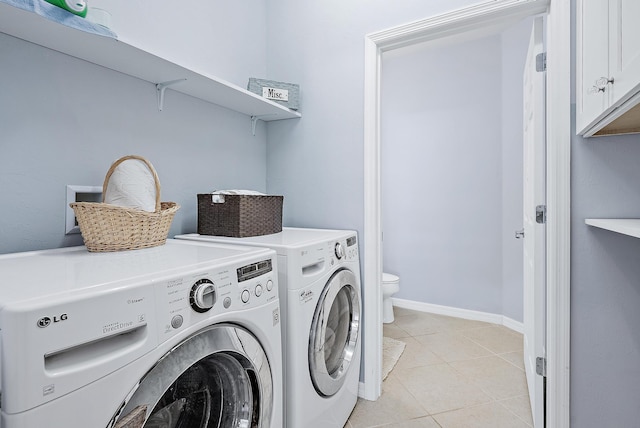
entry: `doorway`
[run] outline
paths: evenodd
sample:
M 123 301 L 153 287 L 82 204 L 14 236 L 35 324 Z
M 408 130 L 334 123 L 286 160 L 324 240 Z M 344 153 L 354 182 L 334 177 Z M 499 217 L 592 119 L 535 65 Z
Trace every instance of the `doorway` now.
M 364 278 L 369 283 L 380 284 L 382 269 L 382 231 L 380 195 L 380 90 L 381 58 L 382 52 L 417 43 L 517 20 L 547 11 L 549 27 L 547 36 L 549 47 L 547 56 L 550 66 L 548 76 L 549 105 L 547 126 L 549 150 L 547 154 L 548 176 L 548 222 L 549 242 L 547 283 L 554 291 L 548 295 L 548 330 L 547 397 L 551 404 L 547 410 L 547 426 L 569 426 L 569 244 L 570 116 L 570 0 L 530 1 L 499 0 L 480 4 L 422 21 L 368 35 L 365 39 L 365 117 L 364 144 L 365 220 L 364 235 L 365 241 Z M 367 309 L 364 315 L 364 326 L 378 326 L 365 329 L 363 387 L 360 394 L 365 398 L 374 400 L 380 395 L 381 349 L 382 336 L 381 327 L 382 314 L 380 293 L 367 293 L 364 304 Z
M 475 32 L 450 40 L 431 41 L 384 53 L 381 89 L 381 177 L 384 271 L 399 275 L 403 285 L 396 296 L 409 304 L 424 302 L 436 306 L 435 310 L 465 310 L 492 316 L 498 321 L 522 333 L 522 241 L 515 239 L 514 232 L 522 227 L 522 105 L 522 76 L 532 19 L 527 19 L 489 32 Z

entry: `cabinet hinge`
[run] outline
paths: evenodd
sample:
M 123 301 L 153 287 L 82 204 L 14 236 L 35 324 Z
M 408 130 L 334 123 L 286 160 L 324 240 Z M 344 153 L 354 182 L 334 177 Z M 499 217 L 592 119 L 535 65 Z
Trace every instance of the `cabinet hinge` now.
M 538 72 L 542 72 L 546 71 L 546 52 L 544 52 L 536 55 L 536 71 Z
M 539 205 L 537 206 L 536 207 L 536 223 L 541 224 L 545 224 L 546 222 L 546 205 Z
M 542 357 L 537 357 L 536 360 L 536 374 L 540 376 L 546 377 L 546 358 Z

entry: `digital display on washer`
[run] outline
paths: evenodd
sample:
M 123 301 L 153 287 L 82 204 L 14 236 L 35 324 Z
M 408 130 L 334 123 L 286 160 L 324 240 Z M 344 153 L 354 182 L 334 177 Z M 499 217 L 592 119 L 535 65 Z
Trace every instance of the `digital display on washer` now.
M 347 239 L 347 245 L 348 247 L 352 246 L 356 244 L 356 236 L 352 236 L 348 238 Z
M 238 282 L 240 282 L 251 279 L 272 271 L 272 260 L 270 259 L 265 260 L 241 267 L 237 269 L 237 274 Z

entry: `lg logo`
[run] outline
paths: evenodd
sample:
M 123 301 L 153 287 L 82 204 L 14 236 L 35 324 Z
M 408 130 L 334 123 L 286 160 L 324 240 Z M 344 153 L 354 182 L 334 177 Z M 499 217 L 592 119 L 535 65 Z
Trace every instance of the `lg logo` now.
M 62 314 L 58 316 L 54 316 L 53 318 L 47 317 L 40 318 L 37 322 L 37 326 L 40 328 L 44 328 L 49 326 L 52 322 L 55 323 L 61 322 L 67 320 L 68 316 L 67 314 Z

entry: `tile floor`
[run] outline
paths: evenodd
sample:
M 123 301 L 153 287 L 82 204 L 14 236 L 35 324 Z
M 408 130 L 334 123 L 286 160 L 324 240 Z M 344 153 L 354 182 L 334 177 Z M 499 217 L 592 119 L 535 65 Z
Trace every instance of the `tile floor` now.
M 522 335 L 505 327 L 488 323 L 408 310 L 395 307 L 395 323 L 384 325 L 384 335 L 405 342 L 406 347 L 397 364 L 383 383 L 381 397 L 375 402 L 359 399 L 347 423 L 344 428 L 521 428 L 533 427 L 523 363 Z

